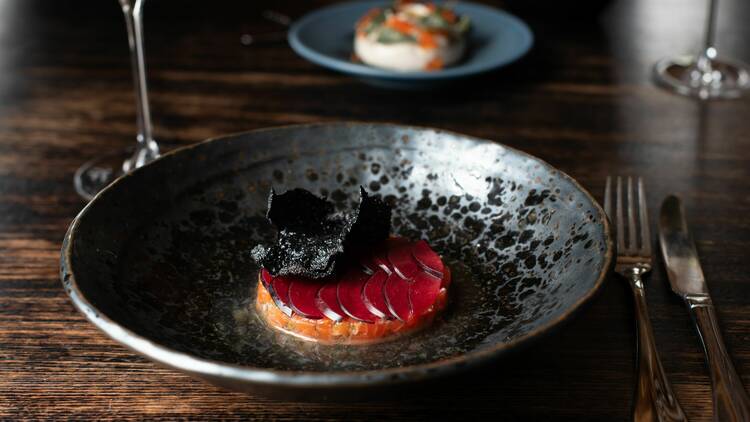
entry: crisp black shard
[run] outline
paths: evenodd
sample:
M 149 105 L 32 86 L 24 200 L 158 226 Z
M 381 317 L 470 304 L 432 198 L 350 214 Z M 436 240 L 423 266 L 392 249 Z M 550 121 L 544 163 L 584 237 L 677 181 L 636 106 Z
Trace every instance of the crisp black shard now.
M 391 227 L 391 218 L 392 210 L 387 204 L 378 198 L 369 196 L 366 190 L 360 186 L 360 200 L 356 210 L 355 220 L 346 239 L 349 243 L 346 248 L 358 248 L 364 246 L 370 246 L 383 240 L 389 236 Z
M 332 203 L 304 189 L 296 189 L 290 190 L 278 196 L 272 188 L 268 202 L 268 208 L 266 216 L 276 227 L 286 229 L 292 231 L 302 231 L 319 230 L 323 229 L 322 224 L 326 224 L 330 215 L 334 213 L 334 207 Z
M 353 211 L 336 212 L 333 204 L 327 200 L 319 197 L 304 189 L 294 189 L 278 195 L 273 189 L 269 195 L 267 217 L 278 230 L 277 242 L 271 246 L 257 245 L 252 251 L 253 258 L 274 276 L 291 275 L 317 279 L 330 276 L 336 271 L 337 263 L 349 251 L 366 249 L 387 238 L 390 232 L 391 218 L 391 208 L 381 200 L 368 195 L 364 188 L 360 188 L 359 202 Z

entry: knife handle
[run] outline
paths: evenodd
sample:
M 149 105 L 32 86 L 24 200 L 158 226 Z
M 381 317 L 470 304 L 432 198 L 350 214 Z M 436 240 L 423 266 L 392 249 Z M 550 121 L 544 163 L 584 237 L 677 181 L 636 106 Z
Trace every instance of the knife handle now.
M 713 393 L 714 421 L 720 421 L 743 422 L 750 421 L 750 400 L 727 352 L 718 325 L 715 310 L 710 297 L 701 295 L 702 296 L 687 296 L 686 300 L 695 322 L 698 333 L 703 345 L 707 363 L 709 369 L 713 387 Z
M 633 421 L 638 422 L 686 422 L 687 419 L 673 391 L 660 361 L 648 312 L 641 272 L 634 269 L 627 277 L 633 291 L 637 326 L 638 342 L 638 378 L 633 411 Z

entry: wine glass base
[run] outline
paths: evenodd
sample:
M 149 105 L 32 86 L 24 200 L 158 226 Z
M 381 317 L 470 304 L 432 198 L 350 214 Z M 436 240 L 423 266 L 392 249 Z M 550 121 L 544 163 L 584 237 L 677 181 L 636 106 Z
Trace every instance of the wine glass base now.
M 134 149 L 131 147 L 106 155 L 95 158 L 82 165 L 76 172 L 74 178 L 74 185 L 77 193 L 83 198 L 90 201 L 101 190 L 123 174 L 123 163 L 133 155 Z
M 698 57 L 686 55 L 675 58 L 665 58 L 656 63 L 654 70 L 655 79 L 661 86 L 676 93 L 705 100 L 716 98 L 730 99 L 737 98 L 747 93 L 750 88 L 750 68 L 747 64 L 737 61 L 726 59 L 717 59 L 711 60 L 711 73 L 701 72 L 697 65 Z

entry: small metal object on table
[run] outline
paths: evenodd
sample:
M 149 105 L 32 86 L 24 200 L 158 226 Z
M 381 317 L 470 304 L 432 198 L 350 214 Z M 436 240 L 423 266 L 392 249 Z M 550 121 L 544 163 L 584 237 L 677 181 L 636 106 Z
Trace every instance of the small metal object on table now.
M 659 358 L 649 317 L 643 281 L 643 276 L 652 270 L 652 261 L 651 240 L 644 185 L 641 179 L 637 179 L 637 199 L 634 193 L 633 178 L 627 177 L 627 198 L 623 198 L 623 182 L 621 177 L 616 178 L 614 214 L 612 207 L 612 179 L 608 176 L 605 189 L 605 211 L 609 218 L 615 220 L 618 253 L 615 271 L 628 280 L 634 295 L 638 334 L 638 379 L 633 414 L 633 421 L 686 421 L 687 419 L 670 385 Z
M 684 300 L 694 322 L 703 346 L 712 381 L 714 420 L 735 422 L 750 421 L 750 401 L 724 344 L 718 324 L 715 311 L 700 264 L 694 242 L 689 232 L 680 199 L 672 195 L 664 200 L 661 209 L 659 224 L 659 238 L 662 252 L 672 290 Z

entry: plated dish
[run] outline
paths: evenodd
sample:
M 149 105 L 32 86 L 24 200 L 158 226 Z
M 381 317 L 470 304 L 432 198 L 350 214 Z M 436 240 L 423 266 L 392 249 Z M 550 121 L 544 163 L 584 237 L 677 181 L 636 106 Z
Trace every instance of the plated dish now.
M 401 89 L 427 89 L 491 71 L 516 61 L 528 51 L 533 43 L 533 36 L 527 25 L 515 16 L 489 6 L 463 1 L 450 8 L 453 23 L 432 18 L 434 12 L 428 10 L 426 15 L 408 18 L 395 18 L 399 13 L 387 14 L 393 3 L 388 1 L 359 1 L 332 5 L 310 13 L 293 24 L 289 32 L 289 43 L 296 53 L 316 64 L 357 77 L 370 84 Z M 416 22 L 427 22 L 434 26 L 445 25 L 444 29 L 430 28 Z M 353 54 L 361 60 L 352 61 Z M 377 43 L 378 39 L 389 43 Z
M 438 130 L 383 124 L 331 123 L 266 129 L 219 138 L 171 152 L 115 182 L 90 202 L 70 226 L 61 255 L 61 276 L 67 293 L 89 320 L 115 340 L 152 360 L 226 388 L 296 398 L 371 397 L 372 390 L 449 374 L 504 355 L 561 324 L 594 295 L 612 265 L 612 243 L 607 222 L 600 207 L 575 181 L 534 157 L 492 142 Z M 331 201 L 337 214 L 354 211 L 361 196 L 360 186 L 392 209 L 387 239 L 408 238 L 408 250 L 394 255 L 388 270 L 415 278 L 414 269 L 400 268 L 403 257 L 415 260 L 419 272 L 438 275 L 440 265 L 419 241 L 423 239 L 444 265 L 438 297 L 427 302 L 424 325 L 403 335 L 356 338 L 350 326 L 345 337 L 330 342 L 305 340 L 273 327 L 258 308 L 258 302 L 280 310 L 270 293 L 264 297 L 261 266 L 251 252 L 259 245 L 270 248 L 279 230 L 265 218 L 272 187 L 279 195 L 300 188 Z M 310 301 L 294 301 L 299 314 L 311 315 Z M 362 315 L 345 303 L 341 310 L 352 322 Z M 410 316 L 392 303 L 396 315 L 382 322 Z M 374 299 L 370 304 L 384 314 L 391 309 Z M 367 340 L 368 344 L 346 344 L 348 340 Z M 410 293 L 394 296 L 403 303 Z M 445 306 L 438 298 L 445 287 Z
M 271 246 L 258 245 L 253 250 L 253 257 L 259 265 L 256 311 L 269 327 L 305 340 L 326 344 L 371 344 L 411 333 L 429 325 L 446 304 L 451 277 L 449 269 L 425 240 L 412 241 L 403 237 L 391 236 L 391 208 L 380 199 L 369 195 L 361 186 L 356 208 L 337 213 L 333 203 L 304 189 L 293 189 L 281 194 L 271 191 L 267 218 L 278 230 L 275 242 Z M 301 215 L 299 209 L 307 210 Z
M 470 28 L 470 18 L 458 15 L 449 6 L 432 2 L 398 0 L 391 7 L 377 7 L 370 10 L 357 22 L 354 40 L 354 50 L 355 58 L 368 65 L 401 72 L 416 71 L 438 71 L 455 64 L 464 57 L 467 47 L 467 39 Z

